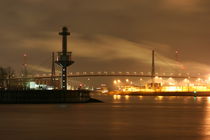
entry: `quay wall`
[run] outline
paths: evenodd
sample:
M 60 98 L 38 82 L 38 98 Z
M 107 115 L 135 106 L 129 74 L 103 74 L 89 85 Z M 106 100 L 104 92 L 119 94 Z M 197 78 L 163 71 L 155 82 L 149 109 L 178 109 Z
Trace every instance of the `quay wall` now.
M 39 104 L 46 103 L 84 103 L 89 101 L 90 100 L 90 96 L 89 91 L 85 90 L 44 90 L 3 90 L 1 91 L 0 92 L 0 104 L 4 104 L 6 103 L 10 104 L 29 103 L 41 103 Z

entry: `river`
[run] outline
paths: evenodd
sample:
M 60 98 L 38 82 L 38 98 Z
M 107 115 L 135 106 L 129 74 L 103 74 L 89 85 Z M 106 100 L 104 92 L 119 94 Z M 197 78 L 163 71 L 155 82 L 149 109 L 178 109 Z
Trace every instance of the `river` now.
M 210 140 L 210 97 L 177 97 L 173 96 L 169 97 L 157 96 L 128 96 L 94 95 L 94 97 L 103 100 L 104 103 L 67 104 L 36 104 L 8 105 L 0 105 L 0 139 L 3 140 L 88 140 L 165 140 Z

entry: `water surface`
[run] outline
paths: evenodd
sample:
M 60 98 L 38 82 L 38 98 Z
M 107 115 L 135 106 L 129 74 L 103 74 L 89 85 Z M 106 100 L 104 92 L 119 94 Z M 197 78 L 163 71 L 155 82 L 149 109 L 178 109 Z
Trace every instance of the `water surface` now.
M 19 105 L 0 105 L 0 134 L 1 140 L 71 140 L 85 139 L 116 140 L 129 140 L 127 139 L 136 140 L 147 140 L 152 139 L 163 140 L 167 139 L 174 140 L 210 140 L 210 98 L 206 97 L 179 97 L 147 96 L 149 97 L 141 96 L 111 96 L 97 95 L 96 97 L 104 101 L 104 103 L 72 104 L 56 104 L 26 105 L 27 104 Z

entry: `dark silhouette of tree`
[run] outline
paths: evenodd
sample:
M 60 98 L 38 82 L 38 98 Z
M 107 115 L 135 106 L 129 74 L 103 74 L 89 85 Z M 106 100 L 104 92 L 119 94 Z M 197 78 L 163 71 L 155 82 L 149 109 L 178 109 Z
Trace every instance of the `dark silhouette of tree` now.
M 4 89 L 6 87 L 6 83 L 7 73 L 5 69 L 6 68 L 0 67 L 0 89 Z
M 11 67 L 3 68 L 5 67 L 0 67 L 0 89 L 5 89 L 5 88 L 9 89 L 10 87 L 10 80 L 13 76 L 15 74 L 13 69 Z

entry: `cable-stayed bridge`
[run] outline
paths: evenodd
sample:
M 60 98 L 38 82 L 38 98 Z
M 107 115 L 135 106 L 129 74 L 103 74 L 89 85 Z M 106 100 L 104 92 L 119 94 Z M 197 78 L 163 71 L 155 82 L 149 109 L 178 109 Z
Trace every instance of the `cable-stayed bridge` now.
M 155 77 L 170 78 L 182 78 L 180 79 L 189 78 L 204 78 L 206 77 L 199 74 L 181 73 L 175 74 L 177 73 L 155 73 L 154 77 L 151 72 L 144 73 L 146 72 L 73 72 L 75 73 L 71 72 L 66 75 L 70 78 L 79 77 L 83 78 L 81 77 L 129 77 L 150 78 Z M 37 74 L 33 75 L 29 75 L 26 77 L 15 77 L 11 79 L 25 79 L 23 78 L 30 79 L 49 79 L 53 77 L 56 78 L 60 78 L 61 76 L 61 74 L 56 74 L 52 76 L 51 74 Z

